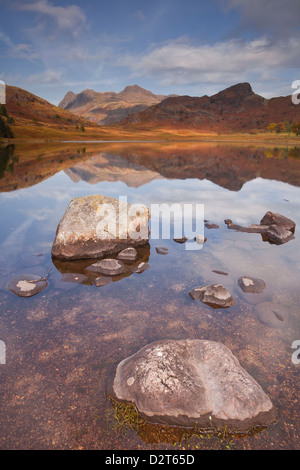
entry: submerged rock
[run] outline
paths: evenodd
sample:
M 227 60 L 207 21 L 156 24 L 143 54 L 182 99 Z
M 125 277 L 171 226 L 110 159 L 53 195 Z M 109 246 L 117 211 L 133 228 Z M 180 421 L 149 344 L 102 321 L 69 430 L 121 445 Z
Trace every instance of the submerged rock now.
M 250 293 L 259 293 L 263 292 L 266 287 L 266 285 L 264 281 L 260 279 L 254 277 L 248 276 L 241 276 L 238 280 L 238 284 L 243 291 L 243 292 Z
M 260 302 L 256 307 L 256 314 L 258 319 L 263 323 L 271 327 L 276 328 L 283 329 L 287 327 L 289 322 L 289 316 L 290 318 L 289 310 L 286 305 L 270 302 Z
M 189 238 L 187 237 L 182 237 L 180 238 L 174 238 L 173 241 L 175 241 L 177 243 L 182 244 L 189 240 Z
M 150 264 L 145 262 L 140 262 L 142 263 L 139 263 L 135 270 L 134 271 L 134 272 L 139 274 L 143 273 L 143 272 L 151 267 L 151 265 Z
M 112 276 L 116 276 L 122 274 L 126 271 L 126 269 L 122 261 L 114 259 L 111 259 L 107 258 L 109 259 L 104 259 L 93 264 L 87 267 L 87 271 L 89 271 L 104 274 L 102 275 Z
M 61 277 L 61 281 L 64 282 L 69 282 L 79 284 L 83 284 L 87 282 L 88 282 L 88 277 L 82 274 L 78 273 L 63 273 Z
M 168 254 L 168 248 L 166 247 L 158 246 L 160 247 L 156 247 L 156 252 L 159 254 L 164 255 Z
M 150 216 L 150 212 L 145 206 L 139 205 L 131 205 L 113 198 L 97 195 L 89 196 L 76 198 L 71 201 L 63 217 L 58 226 L 54 242 L 52 248 L 52 257 L 57 259 L 64 260 L 98 258 L 117 253 L 129 246 L 141 246 L 149 242 L 149 229 L 148 224 Z
M 97 277 L 97 278 L 93 280 L 93 284 L 97 287 L 100 287 L 108 284 L 112 282 L 112 278 L 110 277 Z
M 140 351 L 119 363 L 116 370 L 115 376 L 108 393 L 118 400 L 130 402 L 135 404 L 139 413 L 146 417 L 149 422 L 187 427 L 192 427 L 197 424 L 199 428 L 213 428 L 226 427 L 231 430 L 238 431 L 247 431 L 255 426 L 272 424 L 276 419 L 276 412 L 270 400 L 258 383 L 242 368 L 238 360 L 226 346 L 217 342 L 198 339 L 194 340 L 168 340 L 158 341 L 143 347 Z
M 206 222 L 205 225 L 206 228 L 209 229 L 218 229 L 220 226 L 216 224 L 208 222 Z
M 24 297 L 28 298 L 33 296 L 44 290 L 48 285 L 47 279 L 32 275 L 27 274 L 23 274 L 18 276 L 14 278 L 7 284 L 7 288 L 16 295 L 20 297 Z
M 235 300 L 233 299 L 231 295 L 225 287 L 221 284 L 212 284 L 202 287 L 197 287 L 193 289 L 189 293 L 190 297 L 194 300 L 200 300 L 204 303 L 216 308 L 219 307 L 227 308 L 236 304 Z

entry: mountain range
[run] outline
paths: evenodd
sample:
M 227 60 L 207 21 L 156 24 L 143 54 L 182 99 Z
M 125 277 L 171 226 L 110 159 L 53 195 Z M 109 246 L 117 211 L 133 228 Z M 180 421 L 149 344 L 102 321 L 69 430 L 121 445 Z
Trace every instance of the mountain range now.
M 255 93 L 249 83 L 239 83 L 211 96 L 206 95 L 201 97 L 179 96 L 167 98 L 161 102 L 135 115 L 130 115 L 120 123 L 125 127 L 137 126 L 141 129 L 149 126 L 153 127 L 176 128 L 190 128 L 200 130 L 204 132 L 238 132 L 258 130 L 265 130 L 270 123 L 289 122 L 295 122 L 300 120 L 300 107 L 293 104 L 290 96 L 267 99 Z
M 12 122 L 12 130 L 17 139 L 103 140 L 150 140 L 154 138 L 164 140 L 179 138 L 187 139 L 207 135 L 242 133 L 264 133 L 270 123 L 291 123 L 300 122 L 300 106 L 294 105 L 290 96 L 267 99 L 255 93 L 249 83 L 239 83 L 210 96 L 195 97 L 172 95 L 157 95 L 136 85 L 127 86 L 121 93 L 86 90 L 77 94 L 69 91 L 57 107 L 43 99 L 23 89 L 6 85 L 6 107 Z
M 130 115 L 138 113 L 148 108 L 149 106 L 157 104 L 168 97 L 164 95 L 157 95 L 137 85 L 127 86 L 127 87 L 119 93 L 113 92 L 98 92 L 88 89 L 76 94 L 71 91 L 68 92 L 58 106 L 63 109 L 70 111 L 74 114 L 81 116 L 91 121 L 100 125 L 106 125 L 120 121 Z

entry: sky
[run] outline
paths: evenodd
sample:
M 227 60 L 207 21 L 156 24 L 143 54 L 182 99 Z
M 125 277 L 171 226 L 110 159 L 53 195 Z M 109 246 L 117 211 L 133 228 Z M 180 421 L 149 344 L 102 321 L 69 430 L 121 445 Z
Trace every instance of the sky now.
M 78 93 L 88 88 L 99 92 L 111 91 L 119 92 L 128 85 L 136 84 L 157 94 L 174 94 L 196 96 L 211 95 L 239 82 L 250 82 L 254 92 L 266 97 L 292 95 L 292 82 L 300 79 L 300 0 L 107 0 L 0 0 L 0 79 L 7 84 L 23 88 L 57 105 L 68 91 Z

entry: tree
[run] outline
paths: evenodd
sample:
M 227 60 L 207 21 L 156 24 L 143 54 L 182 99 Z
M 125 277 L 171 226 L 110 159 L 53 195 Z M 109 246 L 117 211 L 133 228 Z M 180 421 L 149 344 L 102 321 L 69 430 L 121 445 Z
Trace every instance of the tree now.
M 270 132 L 274 132 L 276 131 L 277 123 L 271 123 L 267 126 L 266 130 Z
M 7 118 L 8 116 L 7 109 L 6 111 L 6 106 L 4 104 L 0 104 L 0 116 L 3 116 Z
M 10 128 L 6 123 L 4 119 L 1 116 L 0 118 L 0 137 L 8 138 L 12 138 L 14 137 L 13 133 Z
M 295 133 L 297 136 L 300 135 L 300 122 L 295 122 L 297 123 L 292 124 L 291 128 L 291 132 Z

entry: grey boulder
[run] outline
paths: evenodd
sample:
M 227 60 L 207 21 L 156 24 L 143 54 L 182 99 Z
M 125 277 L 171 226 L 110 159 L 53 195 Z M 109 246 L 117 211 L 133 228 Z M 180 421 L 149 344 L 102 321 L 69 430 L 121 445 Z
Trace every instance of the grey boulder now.
M 118 364 L 113 381 L 108 388 L 108 394 L 121 401 L 134 403 L 141 415 L 146 417 L 149 422 L 186 427 L 215 428 L 223 427 L 235 431 L 247 431 L 256 426 L 265 426 L 276 422 L 276 412 L 271 401 L 257 382 L 241 366 L 238 360 L 226 346 L 218 342 L 194 339 L 196 340 L 165 340 L 152 343 L 144 347 L 139 351 Z
M 100 258 L 108 255 L 115 254 L 128 247 L 133 247 L 145 245 L 149 239 L 149 229 L 148 225 L 150 214 L 148 208 L 142 205 L 131 205 L 113 198 L 97 195 L 76 198 L 71 201 L 57 228 L 55 239 L 52 248 L 52 257 L 57 259 L 64 260 Z

